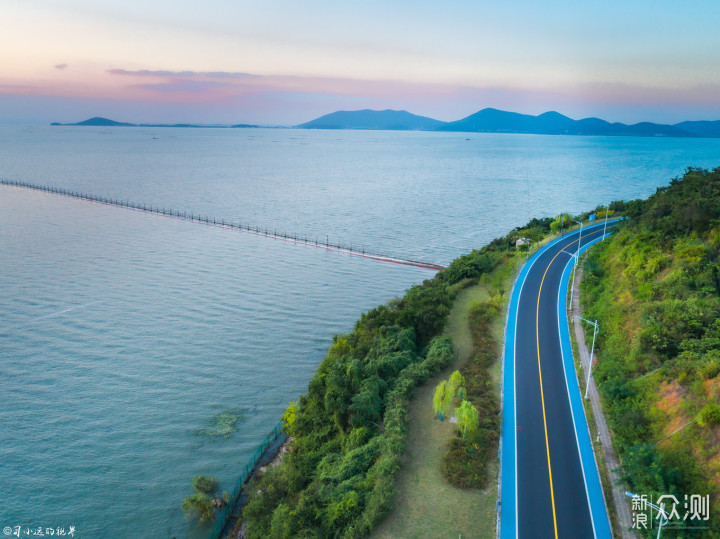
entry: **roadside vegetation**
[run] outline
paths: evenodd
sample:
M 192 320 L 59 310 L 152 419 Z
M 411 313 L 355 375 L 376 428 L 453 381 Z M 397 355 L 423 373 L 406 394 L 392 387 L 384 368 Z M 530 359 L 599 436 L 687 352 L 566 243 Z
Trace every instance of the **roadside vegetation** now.
M 509 264 L 515 253 L 515 241 L 522 236 L 537 241 L 550 233 L 551 219 L 535 220 L 482 248 L 459 258 L 432 279 L 413 287 L 402 297 L 363 314 L 350 334 L 337 336 L 309 385 L 308 392 L 290 407 L 284 418 L 286 431 L 294 440 L 283 460 L 248 487 L 249 499 L 242 516 L 247 537 L 366 536 L 390 509 L 395 487 L 395 478 L 406 443 L 408 406 L 416 387 L 453 361 L 455 356 L 449 339 L 441 335 L 455 298 L 460 291 L 476 283 L 503 263 Z M 470 389 L 474 374 L 467 373 L 468 395 L 472 390 L 476 400 L 482 395 L 482 388 Z M 502 280 L 492 284 L 500 297 L 506 292 Z M 479 418 L 478 432 L 486 427 L 487 420 Z M 465 446 L 475 433 L 466 430 Z M 469 397 L 477 409 L 486 405 Z M 490 408 L 498 418 L 496 401 Z
M 373 531 L 372 536 L 380 539 L 391 538 L 440 537 L 471 537 L 481 529 L 494 529 L 496 519 L 498 459 L 491 460 L 488 473 L 490 480 L 486 489 L 459 488 L 452 485 L 441 475 L 440 464 L 450 440 L 456 436 L 456 425 L 447 420 L 441 421 L 433 408 L 433 398 L 437 385 L 472 358 L 473 344 L 469 324 L 469 313 L 474 304 L 489 300 L 491 292 L 486 274 L 479 283 L 465 288 L 457 294 L 443 334 L 452 339 L 454 354 L 453 362 L 418 388 L 409 406 L 408 419 L 408 433 L 406 446 L 395 481 L 396 490 L 389 513 Z M 496 339 L 502 339 L 504 324 L 497 318 L 492 330 Z M 493 372 L 493 384 L 499 396 L 499 362 L 497 372 Z M 507 266 L 500 266 L 494 272 L 505 270 Z
M 490 460 L 497 457 L 497 444 L 500 434 L 500 405 L 497 387 L 491 379 L 491 368 L 498 359 L 499 349 L 491 330 L 491 324 L 498 315 L 502 306 L 500 297 L 496 296 L 494 300 L 472 304 L 469 315 L 469 325 L 473 341 L 472 355 L 457 373 L 466 390 L 456 397 L 459 404 L 455 411 L 457 426 L 456 434 L 451 439 L 440 463 L 443 477 L 452 485 L 463 488 L 485 488 L 488 480 L 488 464 Z
M 720 363 L 720 173 L 719 168 L 712 171 L 691 169 L 646 200 L 612 204 L 611 208 L 626 212 L 629 218 L 617 227 L 617 233 L 591 250 L 585 263 L 582 293 L 585 316 L 598 320 L 600 327 L 596 345 L 598 362 L 594 374 L 628 487 L 635 493 L 651 496 L 674 495 L 679 502 L 680 519 L 674 519 L 673 524 L 710 526 L 710 530 L 699 533 L 715 536 L 720 533 Z M 710 495 L 710 521 L 682 521 L 689 497 L 693 495 Z

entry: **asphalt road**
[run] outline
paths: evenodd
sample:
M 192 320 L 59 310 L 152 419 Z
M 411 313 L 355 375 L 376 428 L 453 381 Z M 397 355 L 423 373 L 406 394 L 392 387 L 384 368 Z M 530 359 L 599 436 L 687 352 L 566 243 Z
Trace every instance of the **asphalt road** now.
M 576 430 L 569 393 L 573 385 L 566 378 L 561 348 L 558 305 L 561 281 L 562 274 L 578 246 L 579 232 L 573 232 L 546 248 L 528 270 L 518 299 L 515 338 L 515 458 L 517 533 L 520 538 L 571 537 L 583 538 L 596 536 Z M 582 229 L 582 245 L 603 236 L 603 227 L 603 223 Z

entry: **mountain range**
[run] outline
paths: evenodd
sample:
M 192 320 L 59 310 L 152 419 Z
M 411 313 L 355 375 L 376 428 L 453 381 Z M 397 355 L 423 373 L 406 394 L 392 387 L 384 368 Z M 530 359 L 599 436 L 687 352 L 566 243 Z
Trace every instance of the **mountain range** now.
M 489 133 L 513 133 L 563 135 L 639 136 L 647 137 L 720 138 L 720 121 L 686 121 L 672 125 L 643 122 L 635 124 L 613 123 L 597 118 L 573 119 L 554 111 L 546 112 L 537 116 L 486 108 L 457 121 L 446 122 L 400 110 L 375 110 L 337 111 L 293 127 L 300 129 L 400 130 Z M 246 124 L 224 125 L 180 124 L 135 124 L 119 122 L 101 117 L 95 117 L 81 122 L 64 124 L 56 123 L 50 124 L 67 126 L 138 127 L 250 128 L 259 126 Z
M 589 118 L 574 120 L 557 112 L 551 111 L 535 116 L 499 110 L 491 108 L 486 108 L 463 119 L 451 122 L 445 122 L 422 116 L 415 115 L 403 110 L 399 111 L 391 110 L 376 111 L 374 110 L 340 111 L 325 115 L 309 122 L 294 127 L 306 129 L 361 129 L 466 132 L 574 135 L 652 136 L 657 137 L 720 137 L 720 121 L 687 121 L 673 125 L 668 125 L 645 122 L 630 125 L 621 123 L 611 123 L 598 118 Z
M 94 117 L 83 121 L 74 123 L 60 123 L 54 122 L 50 124 L 53 126 L 83 126 L 106 127 L 173 127 L 196 128 L 244 128 L 259 127 L 255 125 L 244 124 L 228 125 L 183 124 L 137 124 L 120 122 L 101 117 Z

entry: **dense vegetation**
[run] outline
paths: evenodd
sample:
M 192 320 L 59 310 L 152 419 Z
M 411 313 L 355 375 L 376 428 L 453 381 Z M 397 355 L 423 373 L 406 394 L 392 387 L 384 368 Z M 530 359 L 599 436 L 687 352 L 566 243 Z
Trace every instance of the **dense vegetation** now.
M 218 481 L 212 476 L 201 475 L 193 477 L 192 481 L 192 485 L 195 492 L 187 497 L 184 501 L 182 508 L 186 513 L 195 514 L 200 522 L 209 521 L 215 519 L 215 507 L 223 505 L 228 502 L 228 495 L 225 491 L 220 498 L 217 493 L 219 485 Z
M 689 169 L 683 178 L 674 180 L 647 200 L 616 204 L 616 209 L 624 210 L 630 217 L 610 240 L 596 246 L 588 256 L 583 284 L 585 311 L 589 317 L 598 319 L 601 330 L 598 336 L 598 362 L 595 373 L 627 483 L 635 493 L 653 495 L 673 494 L 680 502 L 680 511 L 690 494 L 711 495 L 711 535 L 720 531 L 720 399 L 720 173 L 720 168 L 711 171 Z
M 471 359 L 461 368 L 460 372 L 464 379 L 465 391 L 464 399 L 475 407 L 478 413 L 478 428 L 468 435 L 464 435 L 458 430 L 457 436 L 452 438 L 441 463 L 442 474 L 451 484 L 465 488 L 485 488 L 487 480 L 487 462 L 495 456 L 500 432 L 500 406 L 490 376 L 489 370 L 498 357 L 498 346 L 492 335 L 490 325 L 501 309 L 497 300 L 475 304 L 471 309 L 469 323 L 473 340 L 473 351 Z
M 292 446 L 279 465 L 271 468 L 248 488 L 250 497 L 242 517 L 249 537 L 365 537 L 388 511 L 394 491 L 394 479 L 405 444 L 407 407 L 414 388 L 452 361 L 453 353 L 449 339 L 440 335 L 457 292 L 493 270 L 513 252 L 516 238 L 526 237 L 536 240 L 549 233 L 551 219 L 535 220 L 481 249 L 456 259 L 449 267 L 421 285 L 412 287 L 404 296 L 363 314 L 349 334 L 335 337 L 334 342 L 309 384 L 308 392 L 289 408 L 283 417 L 286 430 L 293 439 Z M 473 403 L 480 409 L 483 381 L 476 382 Z M 494 400 L 489 406 L 497 421 L 497 404 Z

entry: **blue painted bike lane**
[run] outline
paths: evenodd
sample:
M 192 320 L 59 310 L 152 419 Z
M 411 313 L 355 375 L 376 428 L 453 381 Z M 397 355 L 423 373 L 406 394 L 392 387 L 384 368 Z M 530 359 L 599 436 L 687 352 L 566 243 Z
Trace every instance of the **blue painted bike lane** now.
M 597 465 L 592 447 L 589 429 L 583 405 L 583 400 L 573 360 L 573 354 L 569 330 L 568 311 L 566 307 L 568 285 L 573 268 L 572 259 L 570 259 L 563 272 L 558 293 L 558 310 L 559 330 L 563 363 L 570 404 L 585 482 L 591 516 L 596 537 L 603 538 L 612 538 L 607 509 L 603 494 Z M 581 254 L 603 238 L 598 238 L 582 246 L 579 250 Z

